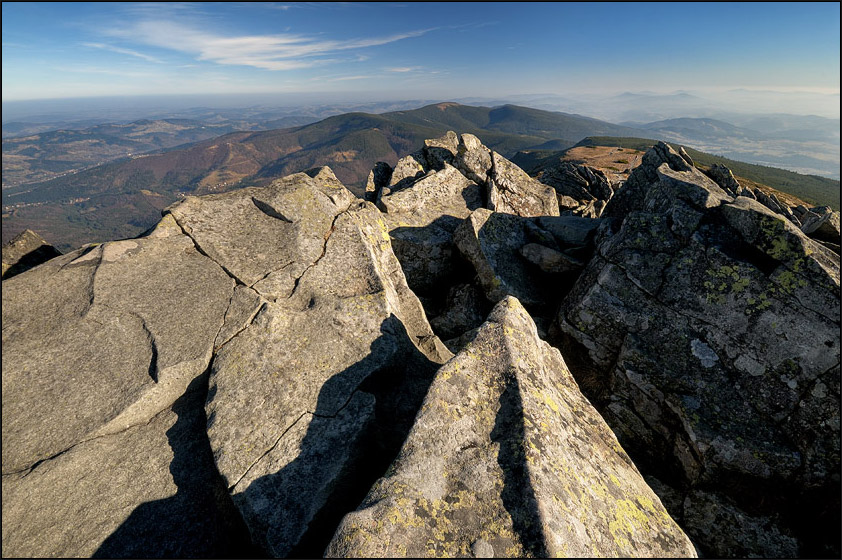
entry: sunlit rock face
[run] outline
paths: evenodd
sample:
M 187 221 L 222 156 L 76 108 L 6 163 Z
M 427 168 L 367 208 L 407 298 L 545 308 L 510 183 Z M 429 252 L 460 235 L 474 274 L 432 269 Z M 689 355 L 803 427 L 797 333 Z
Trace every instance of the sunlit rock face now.
M 84 247 L 3 280 L 2 552 L 9 556 L 189 557 L 234 556 L 695 556 L 839 556 L 839 285 L 838 216 L 819 208 L 779 208 L 740 185 L 726 168 L 700 173 L 685 152 L 658 143 L 623 185 L 603 182 L 596 171 L 570 166 L 564 184 L 543 184 L 484 146 L 476 136 L 450 132 L 391 165 L 376 164 L 363 201 L 354 197 L 326 166 L 225 194 L 187 198 L 166 209 L 158 225 L 141 237 Z M 559 215 L 559 204 L 577 184 L 579 215 Z
M 838 524 L 839 452 L 839 257 L 810 238 L 781 215 L 746 197 L 733 197 L 691 166 L 667 145 L 653 147 L 605 211 L 616 219 L 611 229 L 603 231 L 595 255 L 560 308 L 558 324 L 563 352 L 583 357 L 580 379 L 633 457 L 685 495 L 678 520 L 704 551 L 715 556 L 754 554 L 765 556 L 793 556 L 810 551 L 822 555 L 833 549 L 834 524 Z

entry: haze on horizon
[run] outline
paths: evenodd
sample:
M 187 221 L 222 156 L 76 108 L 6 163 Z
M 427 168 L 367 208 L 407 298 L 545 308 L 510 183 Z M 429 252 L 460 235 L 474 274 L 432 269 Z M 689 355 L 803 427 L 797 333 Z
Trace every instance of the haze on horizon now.
M 720 3 L 714 4 L 594 3 L 301 3 L 2 3 L 2 92 L 4 109 L 23 101 L 98 97 L 181 96 L 185 103 L 190 99 L 283 99 L 294 102 L 378 101 L 404 99 L 510 99 L 527 94 L 598 99 L 625 92 L 688 93 L 760 111 L 839 117 L 839 83 L 840 11 L 838 3 Z

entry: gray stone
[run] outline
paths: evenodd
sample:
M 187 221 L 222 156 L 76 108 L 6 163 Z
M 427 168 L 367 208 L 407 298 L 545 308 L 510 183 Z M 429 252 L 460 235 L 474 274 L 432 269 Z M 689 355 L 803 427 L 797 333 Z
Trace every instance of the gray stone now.
M 542 217 L 536 218 L 536 223 L 545 230 L 551 233 L 558 243 L 562 246 L 585 246 L 591 244 L 595 231 L 602 225 L 602 220 L 598 219 L 585 218 L 577 216 L 558 216 L 554 217 Z
M 370 173 L 366 183 L 365 200 L 369 201 L 377 205 L 379 202 L 383 189 L 388 186 L 392 173 L 392 168 L 387 162 L 376 162 L 374 167 Z
M 499 557 L 616 556 L 696 556 L 693 546 L 643 480 L 607 426 L 579 390 L 559 352 L 539 339 L 533 321 L 515 298 L 507 298 L 499 302 L 472 342 L 438 372 L 405 445 L 385 476 L 375 484 L 357 511 L 345 516 L 324 554 L 329 557 L 449 557 L 479 555 Z
M 811 212 L 810 221 L 804 221 L 800 231 L 816 239 L 832 243 L 839 244 L 840 240 L 840 213 L 837 211 L 832 211 L 819 215 Z
M 452 240 L 453 231 L 474 209 L 482 207 L 482 188 L 447 163 L 443 163 L 441 171 L 433 171 L 407 188 L 381 197 L 379 207 L 385 213 L 383 217 L 389 229 L 395 253 L 402 264 L 407 281 L 412 289 L 425 292 L 450 283 L 453 276 L 460 268 L 458 252 Z
M 619 191 L 608 205 L 625 211 L 620 227 L 602 231 L 594 256 L 561 306 L 558 321 L 560 347 L 578 364 L 579 380 L 625 446 L 633 450 L 647 471 L 663 480 L 678 480 L 680 486 L 725 496 L 736 512 L 715 529 L 686 520 L 684 527 L 702 549 L 714 555 L 790 555 L 790 536 L 797 540 L 800 551 L 815 545 L 817 550 L 834 539 L 820 530 L 811 534 L 810 527 L 834 526 L 820 512 L 838 510 L 838 479 L 828 474 L 839 470 L 839 414 L 828 403 L 838 399 L 836 375 L 839 361 L 839 257 L 809 238 L 783 216 L 746 197 L 729 198 L 717 185 L 674 162 L 670 151 L 657 145 L 628 180 L 632 192 Z M 724 547 L 725 531 L 751 536 L 758 519 L 767 519 L 772 548 L 747 536 L 740 549 Z M 781 496 L 777 504 L 758 503 L 757 495 Z
M 373 410 L 372 379 L 380 375 L 405 380 L 405 392 L 423 395 L 424 383 L 435 366 L 452 356 L 432 332 L 418 300 L 407 286 L 400 265 L 392 252 L 388 231 L 375 206 L 360 202 L 333 217 L 329 208 L 319 224 L 327 220 L 331 224 L 321 250 L 306 264 L 307 252 L 300 257 L 306 265 L 289 298 L 267 303 L 249 326 L 220 349 L 211 368 L 210 394 L 207 405 L 208 433 L 217 465 L 256 543 L 273 555 L 285 556 L 293 550 L 319 512 L 332 503 L 359 454 L 360 442 L 370 436 Z M 402 411 L 412 416 L 411 407 Z
M 26 556 L 89 556 L 99 548 L 107 556 L 213 555 L 225 552 L 221 545 L 230 535 L 218 533 L 227 502 L 207 448 L 200 404 L 174 405 L 207 368 L 236 284 L 217 264 L 200 253 L 170 215 L 145 237 L 93 246 L 67 254 L 3 282 L 3 554 Z
M 4 280 L 25 271 L 51 259 L 61 255 L 61 253 L 32 230 L 27 229 L 16 236 L 2 247 L 2 279 Z
M 737 196 L 743 188 L 741 186 L 729 168 L 720 164 L 713 164 L 706 174 L 712 179 L 724 190 L 731 196 Z
M 491 168 L 488 181 L 488 208 L 497 212 L 504 212 L 526 217 L 533 216 L 559 216 L 558 202 L 554 189 L 545 185 L 530 177 L 518 167 L 498 154 L 492 151 L 491 160 Z
M 528 241 L 524 225 L 525 219 L 511 214 L 494 212 L 482 208 L 473 212 L 459 227 L 454 234 L 454 239 L 462 255 L 473 265 L 487 299 L 494 303 L 509 295 L 513 295 L 526 305 L 537 306 L 547 301 L 547 295 L 541 288 L 540 283 L 518 252 Z
M 533 243 L 528 243 L 519 249 L 519 254 L 528 261 L 536 265 L 544 272 L 551 274 L 555 274 L 571 272 L 579 272 L 586 264 L 561 252 L 539 244 Z
M 418 152 L 401 158 L 396 164 L 389 180 L 388 187 L 393 191 L 399 190 L 411 184 L 417 179 L 423 176 L 427 171 L 425 158 L 422 153 Z
M 459 284 L 451 288 L 448 293 L 444 313 L 430 320 L 431 326 L 441 339 L 453 339 L 468 331 L 480 326 L 487 316 L 487 303 L 480 289 L 472 284 Z

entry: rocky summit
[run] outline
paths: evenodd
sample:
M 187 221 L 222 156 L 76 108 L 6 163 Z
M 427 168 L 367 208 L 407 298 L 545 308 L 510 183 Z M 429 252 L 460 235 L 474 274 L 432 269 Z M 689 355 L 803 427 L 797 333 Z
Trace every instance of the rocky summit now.
M 391 166 L 380 161 L 370 174 L 364 200 L 356 197 L 324 166 L 256 187 L 185 199 L 166 209 L 159 224 L 138 238 L 92 245 L 58 256 L 31 232 L 3 253 L 2 316 L 2 555 L 7 556 L 184 557 L 492 557 L 601 556 L 838 557 L 840 553 L 840 215 L 827 208 L 790 207 L 762 191 L 743 187 L 727 168 L 698 169 L 685 151 L 659 142 L 624 181 L 568 161 L 533 178 L 470 134 L 447 133 Z

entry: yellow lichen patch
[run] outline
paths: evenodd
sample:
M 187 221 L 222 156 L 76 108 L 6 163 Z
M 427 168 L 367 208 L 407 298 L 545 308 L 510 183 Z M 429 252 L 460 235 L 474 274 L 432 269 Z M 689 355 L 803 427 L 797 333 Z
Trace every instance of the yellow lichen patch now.
M 636 532 L 641 530 L 648 531 L 649 527 L 649 520 L 645 513 L 640 510 L 635 503 L 627 499 L 616 501 L 616 506 L 614 512 L 615 516 L 614 520 L 609 522 L 609 531 L 614 538 L 615 542 L 620 549 L 628 549 L 631 545 L 630 537 L 634 537 Z

